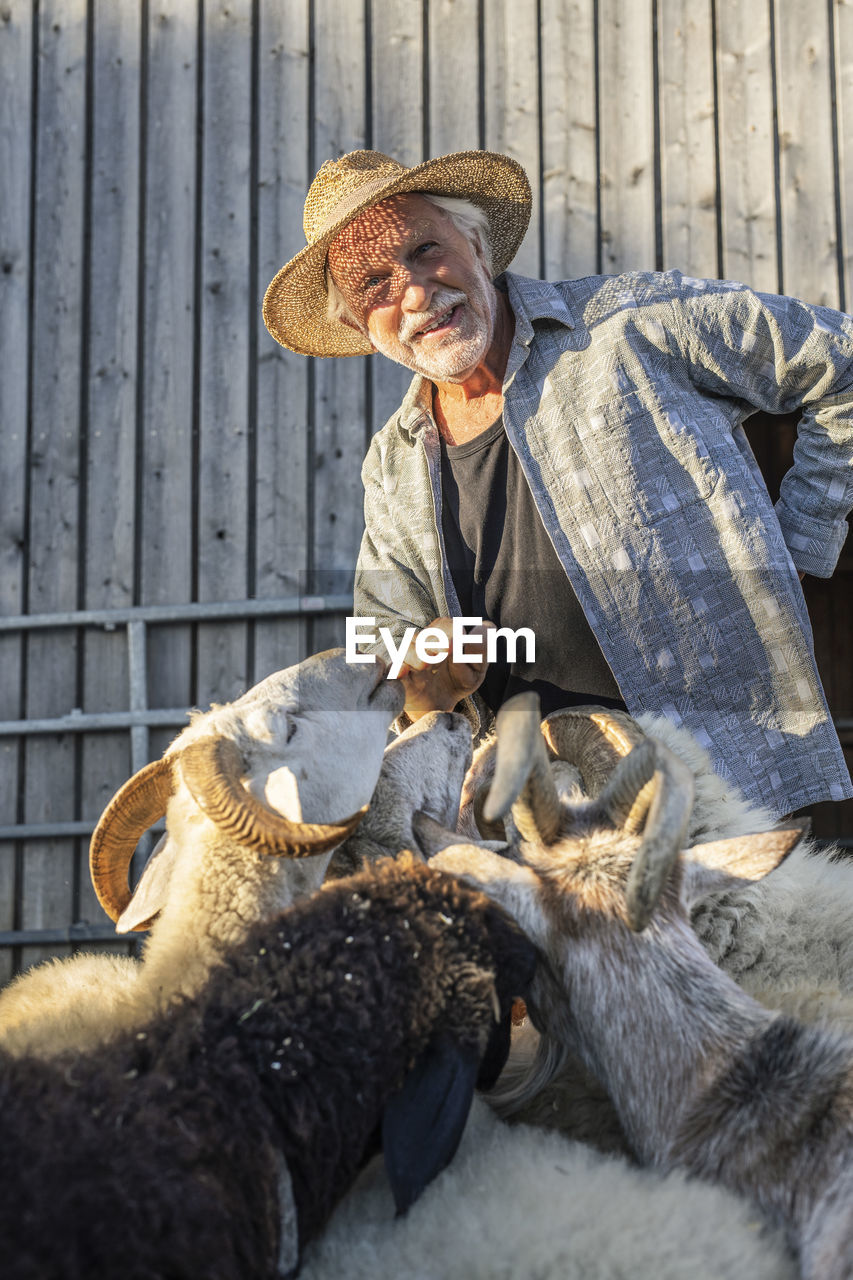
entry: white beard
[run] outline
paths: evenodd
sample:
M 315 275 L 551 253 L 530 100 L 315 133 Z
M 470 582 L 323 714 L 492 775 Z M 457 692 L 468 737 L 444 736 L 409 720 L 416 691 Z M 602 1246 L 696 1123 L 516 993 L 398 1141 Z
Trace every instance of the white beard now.
M 478 281 L 468 295 L 458 290 L 441 289 L 434 295 L 428 312 L 403 318 L 396 338 L 374 343 L 376 349 L 389 358 L 436 383 L 462 381 L 465 375 L 479 364 L 488 351 L 495 332 L 498 302 L 496 292 L 486 268 L 478 263 Z M 425 352 L 413 334 L 456 303 L 464 303 L 465 307 L 461 324 L 443 339 L 433 340 Z

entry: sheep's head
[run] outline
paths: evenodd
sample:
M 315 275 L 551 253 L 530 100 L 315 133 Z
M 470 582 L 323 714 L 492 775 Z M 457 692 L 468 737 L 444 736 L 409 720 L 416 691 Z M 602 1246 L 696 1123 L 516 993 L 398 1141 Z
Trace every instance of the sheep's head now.
M 341 842 L 358 824 L 375 785 L 390 723 L 402 708 L 404 696 L 400 682 L 385 680 L 385 665 L 347 664 L 342 650 L 330 650 L 268 677 L 232 704 L 197 714 L 160 760 L 148 765 L 125 784 L 106 808 L 92 839 L 89 864 L 100 903 L 115 921 L 131 901 L 126 872 L 139 836 L 165 813 L 173 794 L 181 794 L 210 820 L 222 836 L 256 853 L 294 857 L 325 852 Z M 149 920 L 137 920 L 134 927 L 145 928 Z
M 328 873 L 330 877 L 351 874 L 379 857 L 396 855 L 399 849 L 413 847 L 412 815 L 418 810 L 425 811 L 445 827 L 453 828 L 457 821 L 462 783 L 472 755 L 472 737 L 469 721 L 460 713 L 435 711 L 426 714 L 409 727 L 386 748 L 379 777 L 364 821 L 334 854 Z

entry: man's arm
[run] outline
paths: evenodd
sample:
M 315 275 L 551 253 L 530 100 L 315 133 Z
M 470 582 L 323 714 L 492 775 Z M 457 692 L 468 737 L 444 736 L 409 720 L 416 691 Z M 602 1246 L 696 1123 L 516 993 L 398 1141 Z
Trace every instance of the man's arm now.
M 406 555 L 406 548 L 397 544 L 394 536 L 397 525 L 380 479 L 366 463 L 363 475 L 365 486 L 365 528 L 356 569 L 354 600 L 355 616 L 375 618 L 374 628 L 378 638 L 380 627 L 387 627 L 399 646 L 408 627 L 415 627 L 416 633 L 409 644 L 399 676 L 406 690 L 405 716 L 407 722 L 416 720 L 431 710 L 451 710 L 481 685 L 487 665 L 484 645 L 477 660 L 455 663 L 451 649 L 440 663 L 427 663 L 416 653 L 415 642 L 418 633 L 428 628 L 436 628 L 450 638 L 452 622 L 448 616 L 435 616 L 442 603 L 434 599 L 425 573 L 414 555 Z M 377 643 L 364 646 L 364 651 L 388 656 L 383 642 L 377 638 Z M 472 638 L 492 624 L 467 631 Z M 470 642 L 465 649 L 476 649 L 476 644 Z
M 787 546 L 800 575 L 831 576 L 848 531 L 846 518 L 853 506 L 853 319 L 828 308 L 810 306 L 796 299 L 759 293 L 729 282 L 683 280 L 675 306 L 677 320 L 681 322 L 683 348 L 693 382 L 709 392 L 743 400 L 753 407 L 775 414 L 802 410 L 792 468 L 783 478 L 776 510 Z

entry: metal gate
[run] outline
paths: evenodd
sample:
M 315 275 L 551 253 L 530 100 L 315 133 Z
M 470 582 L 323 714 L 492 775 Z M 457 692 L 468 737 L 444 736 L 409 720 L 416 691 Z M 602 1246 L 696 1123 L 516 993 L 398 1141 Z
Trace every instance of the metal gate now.
M 220 622 L 252 622 L 260 619 L 299 618 L 352 613 L 352 595 L 311 595 L 284 599 L 143 606 L 0 618 L 0 634 L 97 628 L 107 631 L 124 630 L 127 648 L 127 710 L 89 713 L 76 709 L 62 716 L 0 721 L 0 740 L 48 737 L 59 734 L 87 734 L 117 730 L 129 733 L 131 772 L 136 772 L 152 759 L 150 740 L 152 728 L 177 730 L 188 722 L 189 710 L 185 707 L 162 708 L 150 706 L 147 656 L 149 628 L 156 625 Z M 11 929 L 0 929 L 0 954 L 11 954 L 11 964 L 4 964 L 6 978 L 21 968 L 21 950 L 25 947 L 45 948 L 117 943 L 112 924 L 79 919 L 46 928 L 23 928 L 23 850 L 26 841 L 75 840 L 88 843 L 98 817 L 81 821 L 68 816 L 66 820 L 43 823 L 20 821 L 0 823 L 0 856 L 13 859 Z M 139 846 L 131 871 L 132 880 L 138 875 L 159 829 L 156 825 Z M 123 950 L 138 947 L 140 934 L 121 944 Z M 64 807 L 69 814 L 74 810 L 70 794 Z

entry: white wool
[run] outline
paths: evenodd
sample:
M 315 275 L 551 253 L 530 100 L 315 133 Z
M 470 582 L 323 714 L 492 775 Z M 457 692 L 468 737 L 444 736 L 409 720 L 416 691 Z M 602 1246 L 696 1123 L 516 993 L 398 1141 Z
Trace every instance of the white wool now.
M 771 829 L 778 823 L 778 815 L 773 811 L 748 801 L 739 788 L 716 773 L 709 754 L 685 728 L 674 725 L 664 717 L 650 713 L 641 713 L 636 722 L 645 733 L 658 739 L 686 764 L 694 774 L 695 794 L 693 810 L 688 831 L 690 844 Z
M 403 1218 L 395 1219 L 393 1201 L 380 1159 L 371 1163 L 337 1209 L 323 1235 L 305 1253 L 300 1280 L 473 1280 L 680 1280 L 794 1280 L 798 1272 L 778 1233 L 767 1229 L 750 1206 L 721 1189 L 672 1173 L 665 1176 L 595 1152 L 558 1134 L 498 1120 L 483 1101 L 476 1098 L 455 1160 L 438 1176 Z

